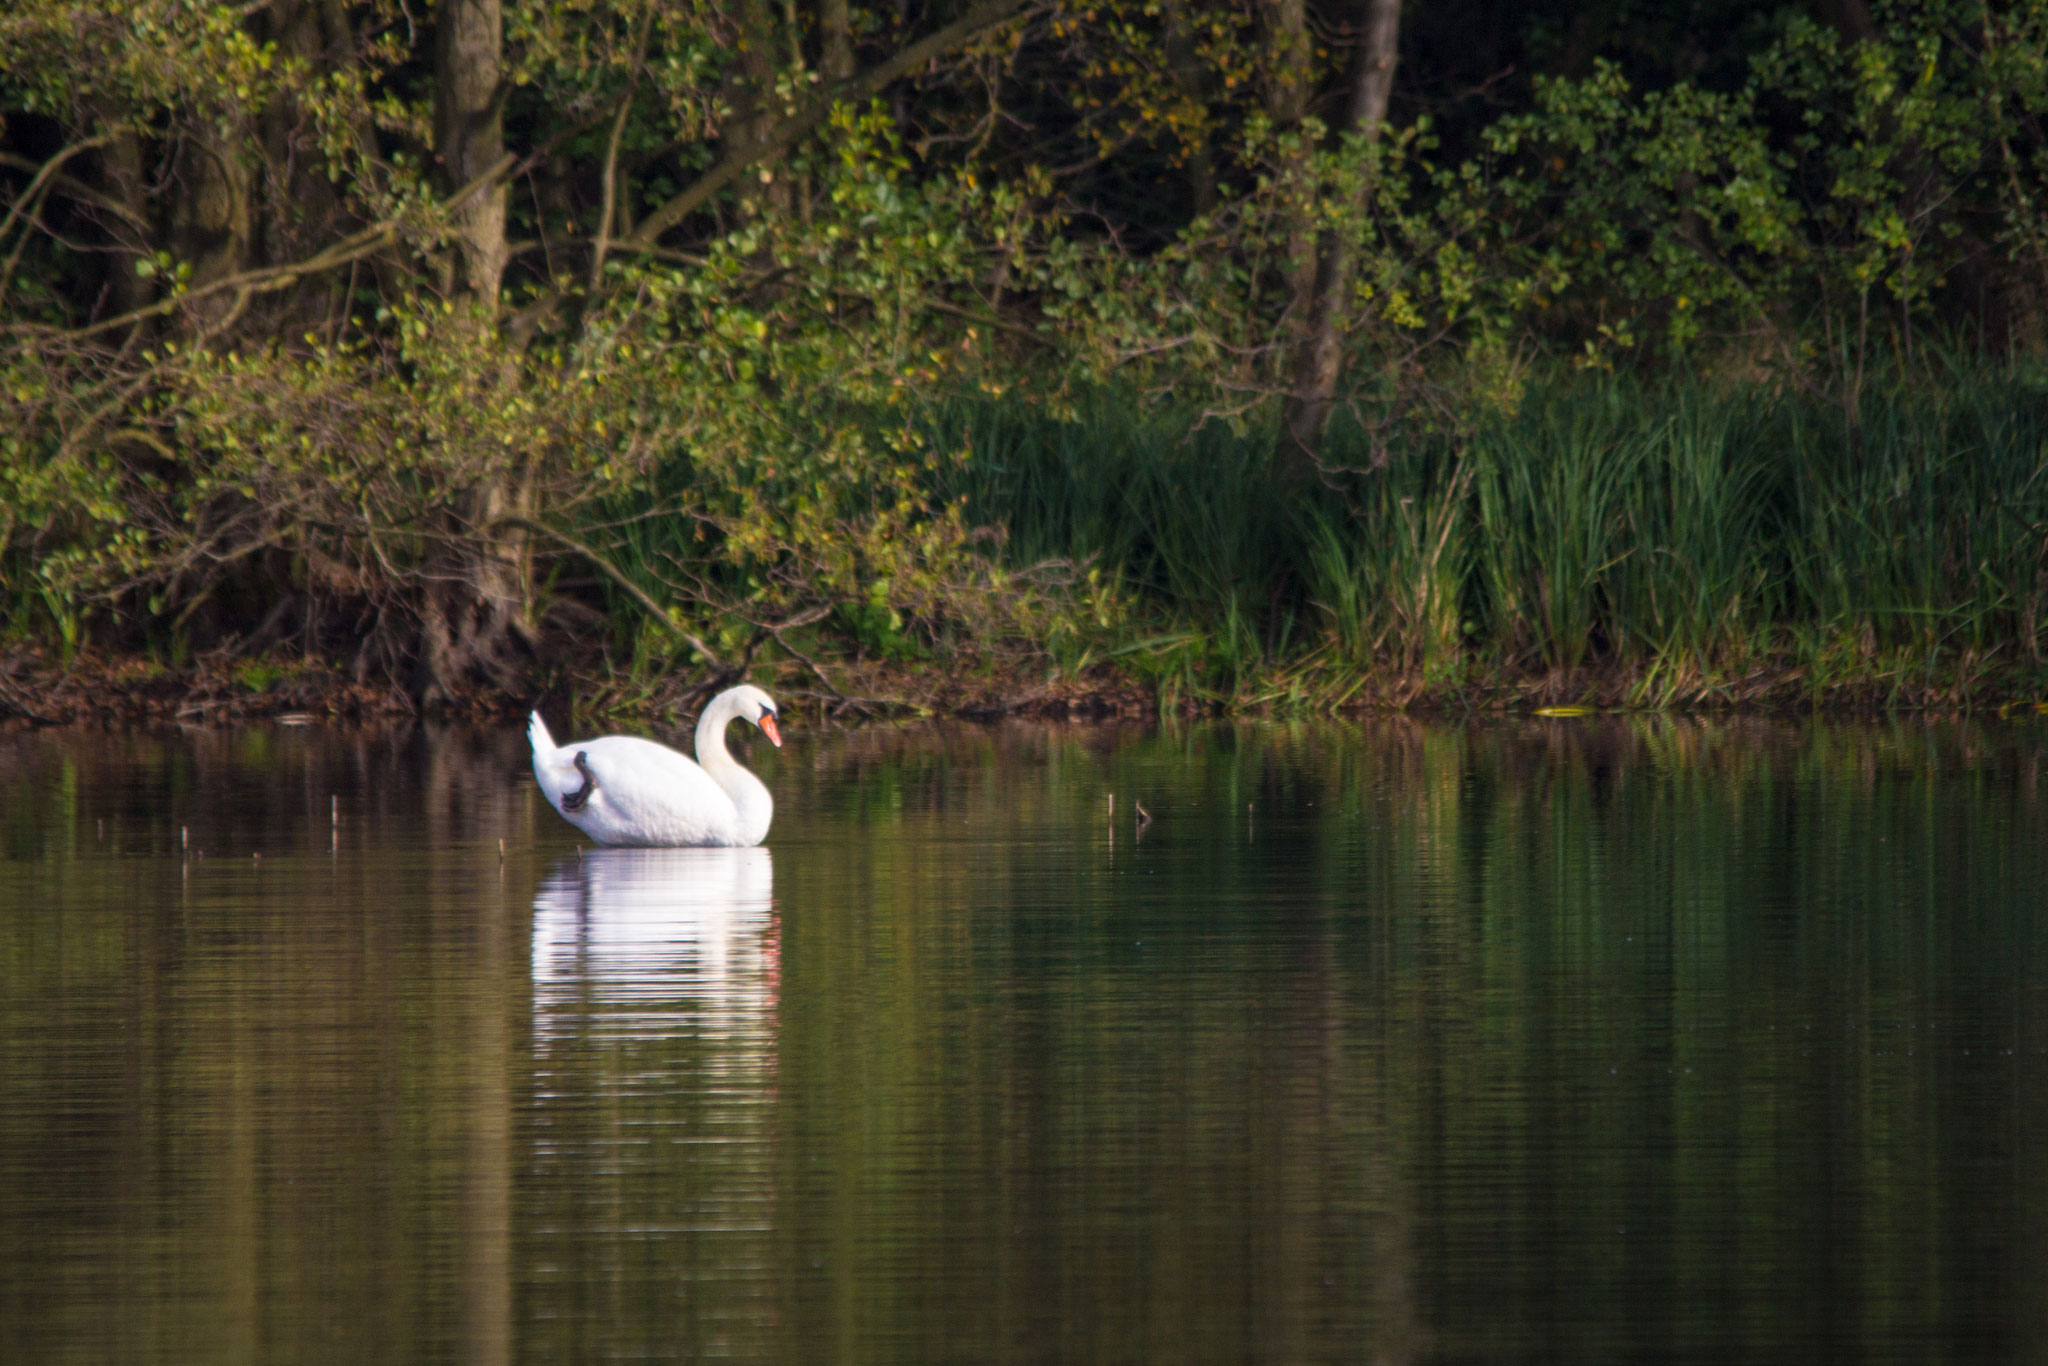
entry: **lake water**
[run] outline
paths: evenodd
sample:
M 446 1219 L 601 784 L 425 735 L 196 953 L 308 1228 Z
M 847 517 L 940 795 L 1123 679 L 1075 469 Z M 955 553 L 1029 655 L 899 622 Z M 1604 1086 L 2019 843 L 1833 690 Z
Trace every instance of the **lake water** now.
M 594 851 L 537 798 L 517 732 L 286 730 L 0 734 L 0 1362 L 566 1362 L 718 1358 L 757 1362 L 1978 1361 L 2048 1352 L 2048 723 L 1839 725 L 1596 719 L 1473 725 L 916 728 L 809 737 L 792 717 L 787 749 L 750 748 L 780 807 L 764 850 Z

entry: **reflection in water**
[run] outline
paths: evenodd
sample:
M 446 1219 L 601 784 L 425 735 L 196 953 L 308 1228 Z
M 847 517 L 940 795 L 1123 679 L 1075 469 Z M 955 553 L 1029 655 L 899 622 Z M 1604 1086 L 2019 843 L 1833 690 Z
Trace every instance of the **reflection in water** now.
M 1835 726 L 1649 718 L 1542 723 L 1200 726 L 1154 733 L 1078 727 L 881 728 L 761 754 L 785 814 L 769 850 L 584 852 L 534 792 L 515 732 L 0 734 L 0 1363 L 725 1359 L 773 1362 L 2048 1359 L 2048 723 Z M 1156 817 L 1141 845 L 1130 837 L 1137 800 Z
M 522 1340 L 536 1358 L 688 1357 L 765 1352 L 775 1203 L 770 1169 L 778 980 L 772 856 L 766 848 L 588 850 L 556 863 L 534 897 L 532 959 L 534 1051 L 530 1188 L 542 1212 L 532 1228 L 534 1301 L 547 1307 L 522 1326 Z
M 505 781 L 520 758 L 499 736 L 415 730 L 251 730 L 21 732 L 0 737 L 0 1363 L 244 1363 L 457 1361 L 496 1366 L 512 1361 L 514 1125 L 530 861 L 519 853 L 545 815 Z
M 777 956 L 772 919 L 773 866 L 768 849 L 598 849 L 557 863 L 535 896 L 532 959 L 535 1036 L 542 1046 L 555 1037 L 620 1034 L 654 1037 L 685 1029 L 744 1048 L 772 1046 Z

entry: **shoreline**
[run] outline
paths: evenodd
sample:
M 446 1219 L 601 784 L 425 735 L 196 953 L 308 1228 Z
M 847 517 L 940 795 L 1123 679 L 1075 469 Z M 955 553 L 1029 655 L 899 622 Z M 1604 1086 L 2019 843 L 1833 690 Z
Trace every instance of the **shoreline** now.
M 1915 686 L 1880 677 L 1844 678 L 1817 690 L 1797 671 L 1700 684 L 1692 695 L 1646 702 L 1642 669 L 1598 668 L 1517 677 L 1481 674 L 1450 688 L 1397 672 L 1319 676 L 1305 689 L 1302 675 L 1275 673 L 1272 689 L 1254 697 L 1169 697 L 1107 664 L 1053 679 L 1012 669 L 850 664 L 840 686 L 816 673 L 763 667 L 751 675 L 789 706 L 837 727 L 901 718 L 1139 720 L 1173 717 L 1406 715 L 1439 719 L 1590 714 L 1865 717 L 1899 715 L 1991 717 L 2048 713 L 2048 690 L 2037 671 L 2017 669 L 1964 683 L 1929 679 Z M 0 726 L 299 724 L 423 719 L 482 722 L 517 718 L 536 705 L 591 716 L 652 717 L 692 713 L 714 685 L 702 677 L 622 678 L 593 666 L 560 671 L 525 696 L 481 688 L 453 701 L 424 708 L 392 682 L 360 682 L 321 662 L 210 657 L 176 669 L 141 656 L 83 652 L 62 665 L 32 647 L 0 654 Z

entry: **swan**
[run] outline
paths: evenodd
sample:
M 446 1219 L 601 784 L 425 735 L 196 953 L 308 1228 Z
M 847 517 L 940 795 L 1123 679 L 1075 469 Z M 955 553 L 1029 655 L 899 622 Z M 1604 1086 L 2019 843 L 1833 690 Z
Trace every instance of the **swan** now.
M 727 753 L 723 736 L 730 721 L 742 719 L 756 724 L 776 747 L 781 746 L 775 702 L 760 688 L 744 684 L 717 695 L 703 710 L 695 730 L 696 762 L 667 747 L 643 739 L 613 735 L 557 747 L 537 710 L 528 725 L 535 777 L 552 806 L 567 820 L 602 845 L 755 847 L 765 838 L 773 816 L 773 799 L 763 783 Z

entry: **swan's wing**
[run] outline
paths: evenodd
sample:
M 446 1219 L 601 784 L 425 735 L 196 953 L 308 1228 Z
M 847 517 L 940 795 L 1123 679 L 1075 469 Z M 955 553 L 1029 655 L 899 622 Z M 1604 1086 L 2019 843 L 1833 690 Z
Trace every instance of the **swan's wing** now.
M 579 789 L 583 780 L 574 763 L 575 752 L 554 747 L 551 741 L 544 746 L 539 742 L 547 737 L 536 713 L 528 734 L 534 739 L 533 770 L 537 782 L 550 803 L 560 812 L 564 795 Z M 538 736 L 534 735 L 533 725 L 540 727 Z
M 570 778 L 565 790 L 574 792 L 581 786 L 581 777 L 574 767 L 575 756 L 582 752 L 596 786 L 585 809 L 591 820 L 579 823 L 590 835 L 610 843 L 650 845 L 713 845 L 737 843 L 737 813 L 731 798 L 696 762 L 662 745 L 632 737 L 611 736 L 565 746 L 556 753 L 567 759 Z

